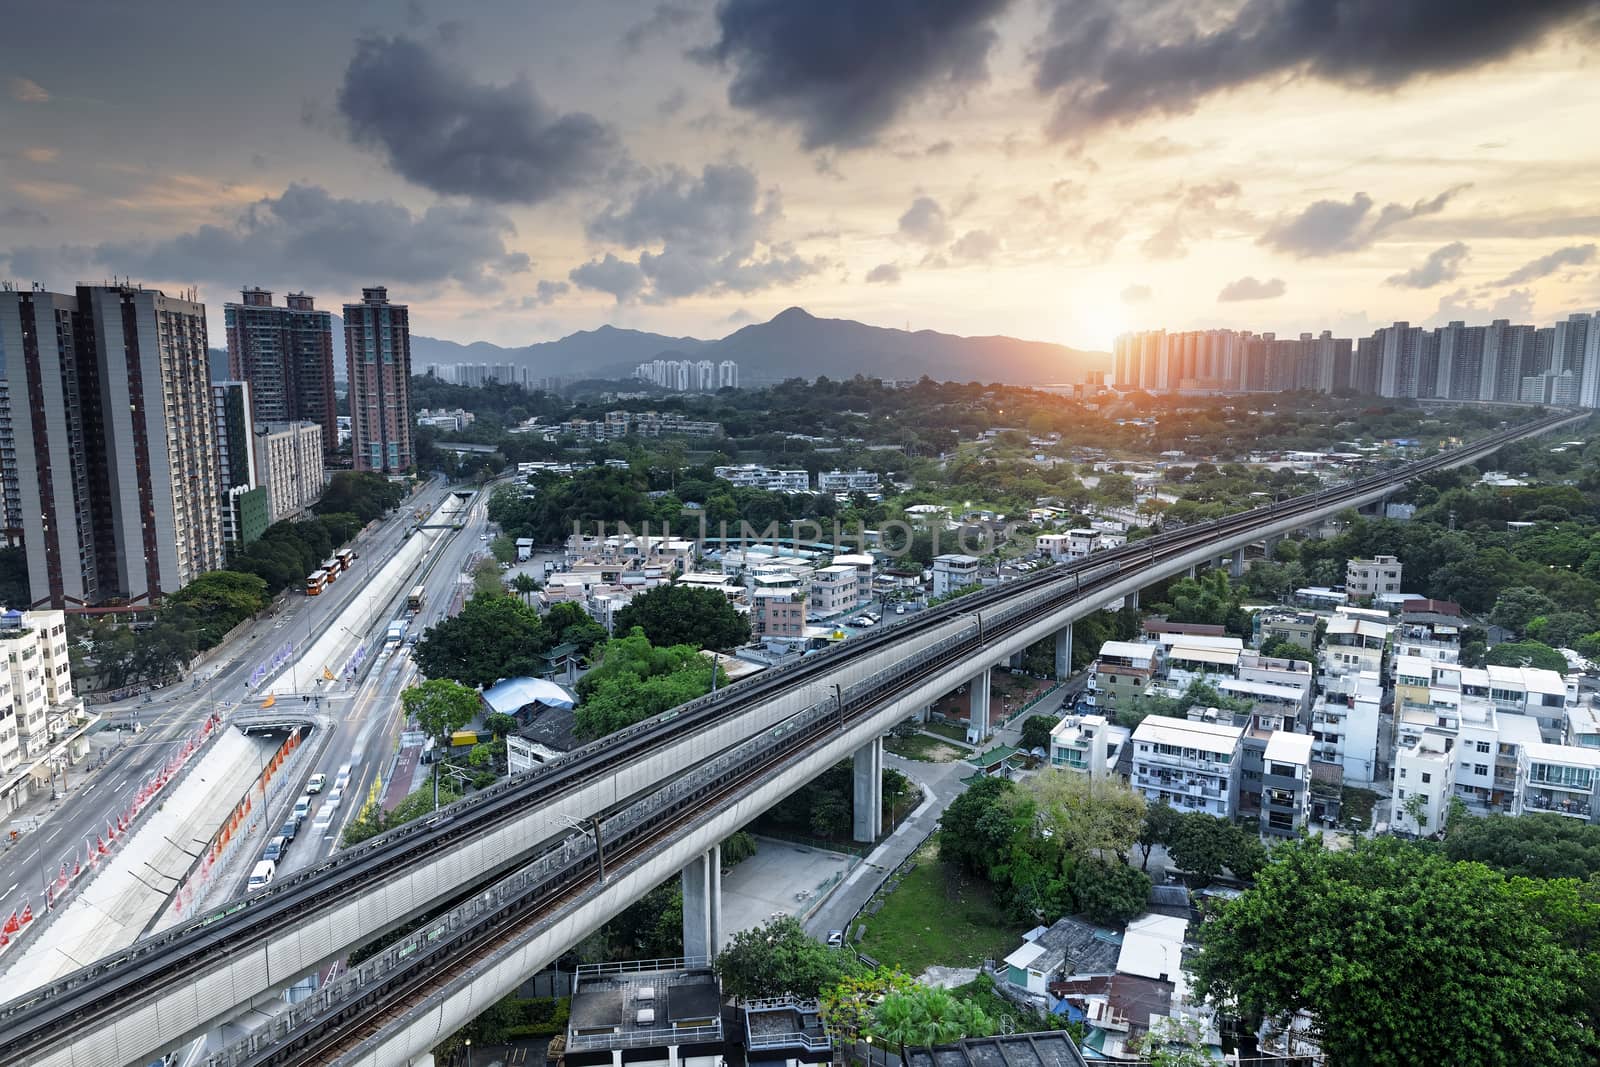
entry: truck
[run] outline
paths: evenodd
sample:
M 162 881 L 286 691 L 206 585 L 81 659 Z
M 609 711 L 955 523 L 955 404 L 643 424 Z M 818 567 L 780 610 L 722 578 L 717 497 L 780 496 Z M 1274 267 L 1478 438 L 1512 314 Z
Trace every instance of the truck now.
M 525 562 L 531 557 L 534 547 L 534 542 L 532 538 L 518 538 L 516 542 L 517 558 L 518 562 Z
M 387 629 L 385 641 L 385 647 L 393 647 L 399 645 L 405 634 L 407 624 L 403 621 L 396 621 L 390 623 Z

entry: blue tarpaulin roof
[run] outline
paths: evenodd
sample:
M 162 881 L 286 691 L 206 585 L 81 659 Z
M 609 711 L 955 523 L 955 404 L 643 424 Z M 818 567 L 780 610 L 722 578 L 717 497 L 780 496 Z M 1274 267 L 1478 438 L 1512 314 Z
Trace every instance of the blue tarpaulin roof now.
M 542 679 L 525 677 L 503 680 L 483 692 L 483 699 L 496 713 L 513 714 L 523 708 L 535 703 L 551 707 L 572 709 L 578 701 L 572 692 L 557 683 Z

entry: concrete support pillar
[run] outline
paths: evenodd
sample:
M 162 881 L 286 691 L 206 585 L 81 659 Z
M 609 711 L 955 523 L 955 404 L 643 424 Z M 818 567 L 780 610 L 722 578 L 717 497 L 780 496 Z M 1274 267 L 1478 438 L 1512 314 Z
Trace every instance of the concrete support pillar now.
M 683 907 L 683 936 L 685 956 L 712 958 L 721 948 L 721 881 L 719 844 L 692 860 L 682 871 Z
M 1188 567 L 1187 576 L 1192 579 L 1197 578 L 1198 574 L 1198 564 L 1192 564 Z
M 1054 635 L 1055 667 L 1055 678 L 1059 681 L 1064 681 L 1072 674 L 1073 630 L 1073 625 L 1070 623 Z
M 874 843 L 882 832 L 882 803 L 883 750 L 881 737 L 877 737 L 854 753 L 853 802 L 853 840 L 862 843 Z
M 967 737 L 969 743 L 975 744 L 989 733 L 991 668 L 987 667 L 969 683 L 969 722 Z
M 1139 597 L 1140 591 L 1136 589 L 1126 598 L 1128 606 L 1135 610 L 1139 610 L 1140 602 Z
M 1245 570 L 1244 563 L 1245 558 L 1243 547 L 1233 550 L 1229 566 L 1230 577 L 1236 579 L 1241 578 Z
M 1024 650 L 1019 650 L 1009 657 L 1008 664 L 1011 669 L 1021 669 L 1024 662 Z

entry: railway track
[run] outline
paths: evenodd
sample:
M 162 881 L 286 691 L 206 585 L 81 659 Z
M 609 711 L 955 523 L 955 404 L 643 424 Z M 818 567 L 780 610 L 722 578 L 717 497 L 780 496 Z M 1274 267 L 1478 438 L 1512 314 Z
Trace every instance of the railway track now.
M 167 982 L 189 979 L 208 963 L 254 948 L 379 880 L 401 876 L 418 864 L 569 794 L 590 779 L 616 770 L 642 755 L 799 690 L 844 665 L 971 615 L 972 639 L 946 652 L 957 661 L 1070 600 L 1087 598 L 1142 569 L 1236 535 L 1355 500 L 1515 440 L 1552 429 L 1577 416 L 1562 414 L 1501 431 L 1461 450 L 1441 454 L 1377 476 L 1192 527 L 1171 531 L 1069 565 L 1049 568 L 1020 581 L 964 597 L 828 651 L 758 675 L 577 750 L 535 772 L 502 783 L 425 819 L 360 845 L 249 898 L 209 912 L 0 1007 L 0 1063 L 24 1063 L 61 1041 L 62 1035 L 107 1024 Z M 427 910 L 431 913 L 456 908 L 525 866 L 526 854 L 472 875 Z

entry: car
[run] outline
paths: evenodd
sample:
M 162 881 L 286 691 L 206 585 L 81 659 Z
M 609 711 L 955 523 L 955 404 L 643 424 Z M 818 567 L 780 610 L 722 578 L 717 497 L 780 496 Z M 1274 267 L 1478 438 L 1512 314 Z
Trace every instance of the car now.
M 335 786 L 329 793 L 324 803 L 324 810 L 330 812 L 337 808 L 343 800 L 344 791 L 341 787 Z
M 828 932 L 826 943 L 828 946 L 838 948 L 843 946 L 844 938 L 844 931 L 836 929 Z
M 253 892 L 268 885 L 273 881 L 276 871 L 276 864 L 273 860 L 263 859 L 256 864 L 250 875 L 246 888 L 247 892 Z
M 489 539 L 487 533 L 483 533 L 479 535 L 479 541 L 486 541 Z
M 296 837 L 301 822 L 300 818 L 291 815 L 284 824 L 280 831 L 279 836 L 287 840 L 291 841 Z
M 304 794 L 297 800 L 293 810 L 294 817 L 298 819 L 303 819 L 309 814 L 312 801 L 310 794 Z
M 321 793 L 325 786 L 327 779 L 326 774 L 319 772 L 311 776 L 307 783 L 306 790 L 307 795 L 313 795 Z
M 896 615 L 903 615 L 907 613 L 907 608 L 905 604 L 897 604 L 895 610 Z
M 281 836 L 277 836 L 269 843 L 263 853 L 263 859 L 272 861 L 276 863 L 281 861 L 288 847 L 288 840 Z
M 346 763 L 340 766 L 336 774 L 334 784 L 336 789 L 342 790 L 348 785 L 351 775 L 353 769 L 351 764 Z

